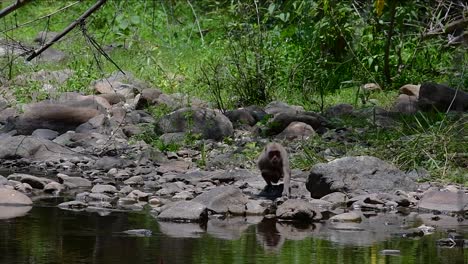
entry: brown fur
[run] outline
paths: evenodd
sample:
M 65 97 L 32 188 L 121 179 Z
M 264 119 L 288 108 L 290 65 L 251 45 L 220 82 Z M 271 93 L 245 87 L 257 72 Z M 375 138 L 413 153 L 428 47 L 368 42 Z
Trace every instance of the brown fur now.
M 262 176 L 266 182 L 269 187 L 273 183 L 277 183 L 281 179 L 283 179 L 284 185 L 283 192 L 283 196 L 289 197 L 290 193 L 290 181 L 291 175 L 288 156 L 287 152 L 281 144 L 277 143 L 269 143 L 262 152 L 259 157 L 257 163 L 258 167 L 261 172 Z

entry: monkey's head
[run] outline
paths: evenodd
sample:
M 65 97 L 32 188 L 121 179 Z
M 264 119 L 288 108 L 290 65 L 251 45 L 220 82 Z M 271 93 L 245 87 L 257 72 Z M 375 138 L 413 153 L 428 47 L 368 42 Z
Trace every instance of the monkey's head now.
M 270 150 L 268 153 L 268 158 L 271 163 L 271 164 L 276 165 L 280 165 L 282 160 L 280 151 L 275 149 L 274 150 Z

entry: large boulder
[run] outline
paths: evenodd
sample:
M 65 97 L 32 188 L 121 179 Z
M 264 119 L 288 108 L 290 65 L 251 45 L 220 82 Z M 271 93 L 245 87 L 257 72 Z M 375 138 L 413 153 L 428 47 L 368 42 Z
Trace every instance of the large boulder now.
M 226 137 L 233 135 L 233 125 L 229 119 L 218 111 L 206 108 L 186 107 L 173 112 L 161 118 L 157 124 L 156 131 L 162 134 L 167 133 L 183 132 L 188 133 L 201 134 L 202 138 L 208 139 L 221 140 Z
M 229 213 L 234 215 L 238 215 L 245 214 L 247 208 L 246 206 L 249 201 L 249 199 L 243 194 L 239 188 L 232 186 L 224 186 L 220 187 L 217 187 L 194 198 L 192 201 L 200 203 L 204 205 L 209 209 L 217 213 L 224 214 Z
M 65 147 L 46 139 L 42 139 L 31 136 L 15 136 L 13 137 L 8 137 L 0 138 L 0 159 L 15 159 L 24 158 L 41 161 L 58 161 L 61 159 L 84 158 L 84 156 Z
M 0 205 L 7 206 L 28 206 L 33 204 L 32 200 L 27 196 L 18 191 L 5 188 L 0 188 Z
M 79 125 L 100 114 L 100 111 L 94 108 L 69 105 L 64 103 L 48 102 L 39 102 L 41 103 L 30 104 L 25 107 L 25 112 L 20 116 L 13 118 L 8 118 L 7 123 L 3 129 L 7 131 L 16 130 L 18 134 L 25 135 L 31 135 L 34 130 L 39 129 L 48 129 L 63 133 L 70 130 L 75 130 Z
M 418 104 L 419 108 L 424 111 L 433 110 L 444 112 L 448 110 L 463 111 L 468 111 L 468 93 L 467 93 L 460 89 L 454 89 L 449 87 L 445 85 L 432 83 L 425 83 L 420 86 Z
M 348 157 L 337 159 L 328 163 L 321 163 L 314 166 L 309 175 L 306 185 L 307 189 L 311 192 L 311 196 L 318 199 L 333 192 L 356 193 L 368 192 L 368 193 L 391 192 L 398 190 L 412 191 L 416 189 L 416 184 L 410 176 L 401 171 L 393 165 L 374 157 L 368 156 L 357 156 L 355 157 Z

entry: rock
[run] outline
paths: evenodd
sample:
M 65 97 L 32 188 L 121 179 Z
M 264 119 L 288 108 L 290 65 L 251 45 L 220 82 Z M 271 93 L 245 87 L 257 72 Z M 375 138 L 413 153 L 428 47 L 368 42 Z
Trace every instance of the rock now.
M 150 193 L 146 193 L 139 190 L 132 190 L 127 196 L 127 198 L 133 199 L 139 201 L 146 201 L 146 203 L 149 199 Z
M 403 85 L 399 90 L 400 94 L 404 94 L 410 96 L 415 96 L 416 98 L 419 97 L 419 93 L 421 85 L 407 84 L 405 85 Z
M 174 200 L 192 200 L 194 197 L 193 193 L 189 191 L 183 191 L 179 192 L 171 198 Z
M 270 115 L 275 115 L 280 113 L 284 113 L 294 115 L 298 113 L 304 112 L 304 108 L 301 106 L 291 106 L 283 102 L 275 101 L 274 101 L 270 103 L 265 107 L 265 112 Z
M 164 221 L 189 222 L 199 222 L 207 220 L 207 207 L 197 202 L 191 201 L 179 201 L 175 202 L 163 206 L 161 213 L 158 215 L 158 219 Z
M 42 102 L 28 105 L 22 115 L 18 117 L 8 119 L 4 129 L 7 131 L 16 130 L 18 134 L 25 135 L 31 135 L 34 130 L 39 129 L 48 129 L 56 131 L 60 133 L 64 133 L 69 130 L 74 130 L 81 124 L 86 122 L 97 115 L 100 114 L 98 110 L 92 108 L 71 106 L 64 104 L 49 102 Z
M 51 182 L 44 186 L 44 192 L 49 193 L 57 193 L 61 192 L 64 188 L 60 183 L 56 182 Z
M 113 157 L 106 156 L 99 159 L 95 162 L 94 167 L 101 170 L 107 171 L 113 168 L 123 168 L 128 167 L 131 163 L 132 165 L 132 161 L 114 157 Z
M 78 210 L 86 208 L 88 205 L 86 203 L 79 201 L 68 201 L 70 202 L 65 202 L 58 205 L 59 208 L 64 209 L 76 209 Z
M 157 168 L 156 169 L 157 172 L 161 174 L 166 174 L 171 172 L 176 173 L 181 173 L 185 172 L 191 168 L 192 167 L 192 163 L 184 161 L 174 160 L 162 164 Z
M 105 194 L 101 193 L 90 193 L 87 197 L 87 201 L 90 202 L 96 201 L 101 202 L 111 202 L 113 199 L 109 196 Z
M 353 112 L 354 108 L 352 105 L 348 104 L 337 104 L 337 105 L 330 107 L 325 111 L 325 115 L 328 117 L 337 117 L 345 115 L 351 115 Z
M 312 112 L 304 112 L 299 114 L 281 113 L 278 114 L 268 121 L 267 126 L 267 130 L 266 128 L 265 134 L 269 136 L 276 135 L 280 133 L 284 130 L 293 122 L 301 122 L 310 125 L 314 130 L 320 129 L 328 125 L 324 118 L 317 114 Z
M 133 230 L 129 230 L 123 231 L 123 233 L 131 236 L 142 237 L 151 237 L 152 235 L 152 231 L 147 229 L 131 229 Z
M 145 88 L 147 89 L 143 89 L 141 93 L 141 96 L 136 106 L 136 109 L 142 109 L 150 105 L 153 105 L 162 93 L 162 91 L 158 89 L 152 88 Z
M 77 188 L 87 187 L 91 187 L 92 185 L 91 181 L 87 179 L 80 177 L 72 177 L 65 174 L 59 173 L 57 175 L 59 183 L 63 184 L 66 187 L 70 189 Z
M 317 221 L 323 219 L 319 209 L 317 207 L 306 201 L 297 199 L 291 199 L 284 202 L 283 204 L 279 205 L 276 211 L 276 216 L 280 219 L 287 220 L 310 221 Z
M 162 117 L 157 123 L 156 131 L 161 134 L 168 133 L 183 132 L 187 133 L 200 134 L 202 138 L 207 139 L 222 140 L 222 139 L 233 135 L 233 126 L 227 117 L 223 115 L 219 112 L 208 108 L 204 108 L 186 107 L 188 108 L 183 108 Z
M 221 186 L 208 191 L 194 198 L 192 201 L 200 203 L 204 205 L 209 209 L 217 213 L 224 214 L 228 213 L 236 215 L 244 214 L 246 210 L 246 205 L 250 200 L 242 193 L 240 189 L 232 186 Z
M 358 213 L 353 211 L 353 212 L 344 213 L 336 215 L 330 218 L 329 220 L 333 222 L 361 222 L 362 220 L 361 215 Z
M 468 94 L 462 90 L 453 89 L 445 85 L 432 83 L 423 83 L 420 88 L 418 102 L 418 106 L 421 110 L 426 111 L 436 110 L 442 112 L 446 112 L 447 110 L 464 111 L 468 111 Z
M 328 194 L 320 198 L 322 200 L 329 202 L 334 206 L 342 206 L 347 204 L 348 198 L 346 194 L 339 192 L 334 192 L 329 194 Z
M 390 192 L 397 189 L 409 191 L 416 190 L 416 185 L 414 181 L 404 173 L 398 169 L 393 165 L 374 157 L 368 156 L 357 156 L 355 157 L 348 157 L 337 159 L 328 163 L 323 163 L 315 165 L 312 169 L 308 178 L 306 185 L 313 198 L 320 198 L 333 192 L 353 193 L 354 192 L 365 191 L 369 193 Z
M 249 111 L 245 109 L 237 109 L 235 110 L 227 111 L 225 114 L 236 128 L 238 127 L 242 127 L 244 125 L 252 126 L 256 124 L 257 120 L 253 117 Z
M 396 101 L 396 102 L 392 108 L 392 111 L 401 113 L 410 114 L 416 113 L 418 109 L 418 101 L 416 96 L 413 96 L 405 94 L 400 94 Z
M 96 193 L 104 193 L 113 194 L 117 192 L 119 192 L 118 191 L 116 187 L 112 185 L 101 184 L 97 184 L 92 188 L 91 192 Z
M 316 134 L 313 128 L 309 125 L 305 123 L 301 122 L 292 122 L 279 134 L 276 137 L 280 139 L 294 140 L 295 139 L 301 139 L 303 140 L 313 136 Z
M 247 204 L 246 205 L 246 214 L 249 215 L 264 215 L 267 210 L 268 209 L 264 206 L 263 205 L 261 201 L 255 200 L 249 200 Z
M 62 62 L 65 60 L 66 56 L 66 55 L 64 52 L 57 50 L 53 48 L 47 48 L 47 49 L 42 52 L 42 53 L 32 60 L 32 61 L 40 63 L 47 63 L 58 62 Z
M 444 212 L 464 212 L 468 211 L 468 195 L 461 191 L 455 193 L 453 192 L 444 192 L 433 190 L 425 193 L 421 200 L 419 204 L 419 209 L 426 210 L 434 210 Z
M 32 208 L 32 206 L 27 206 L 23 205 L 23 206 L 0 205 L 0 219 L 10 219 L 12 218 L 21 217 L 27 214 Z M 1 187 L 0 190 L 0 204 L 2 200 L 2 197 L 1 199 L 2 194 Z
M 244 109 L 248 111 L 253 118 L 254 118 L 256 122 L 263 121 L 264 121 L 265 117 L 268 115 L 263 108 L 260 107 L 255 105 L 251 105 L 244 108 Z
M 56 138 L 59 134 L 58 132 L 53 130 L 47 129 L 37 129 L 32 132 L 32 136 L 49 140 L 52 140 Z
M 136 185 L 144 185 L 144 181 L 143 177 L 139 176 L 133 176 L 128 179 L 124 181 L 124 184 L 133 186 Z
M 17 173 L 13 173 L 7 177 L 8 180 L 12 180 L 19 181 L 23 183 L 27 183 L 34 188 L 42 190 L 47 184 L 52 182 L 52 181 L 46 178 L 37 177 L 32 175 L 26 174 Z
M 32 205 L 32 200 L 27 196 L 22 193 L 15 190 L 11 190 L 6 188 L 0 188 L 0 205 L 5 206 L 25 206 Z M 1 215 L 0 218 L 2 218 Z
M 34 37 L 34 42 L 38 42 L 37 43 L 42 46 L 44 44 L 50 41 L 58 35 L 60 33 L 49 31 L 39 31 L 35 38 Z
M 28 183 L 18 183 L 14 185 L 14 189 L 21 192 L 27 194 L 25 193 L 30 193 L 34 190 L 33 189 Z
M 107 94 L 100 94 L 96 96 L 103 98 L 111 105 L 117 104 L 121 102 L 125 102 L 126 100 L 126 99 L 123 95 L 115 93 L 111 93 Z

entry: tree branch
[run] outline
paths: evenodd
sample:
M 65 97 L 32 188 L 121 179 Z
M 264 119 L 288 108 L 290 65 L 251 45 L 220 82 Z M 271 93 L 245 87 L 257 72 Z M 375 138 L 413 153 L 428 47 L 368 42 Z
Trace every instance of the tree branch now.
M 13 4 L 0 11 L 0 18 L 4 17 L 5 16 L 19 8 L 32 0 L 18 0 Z
M 33 51 L 31 55 L 25 60 L 30 61 L 39 55 L 47 49 L 58 41 L 64 36 L 67 34 L 79 24 L 82 22 L 89 16 L 103 5 L 107 0 L 99 0 L 99 1 L 85 12 L 77 19 L 73 22 L 66 28 L 50 41 L 38 49 Z

